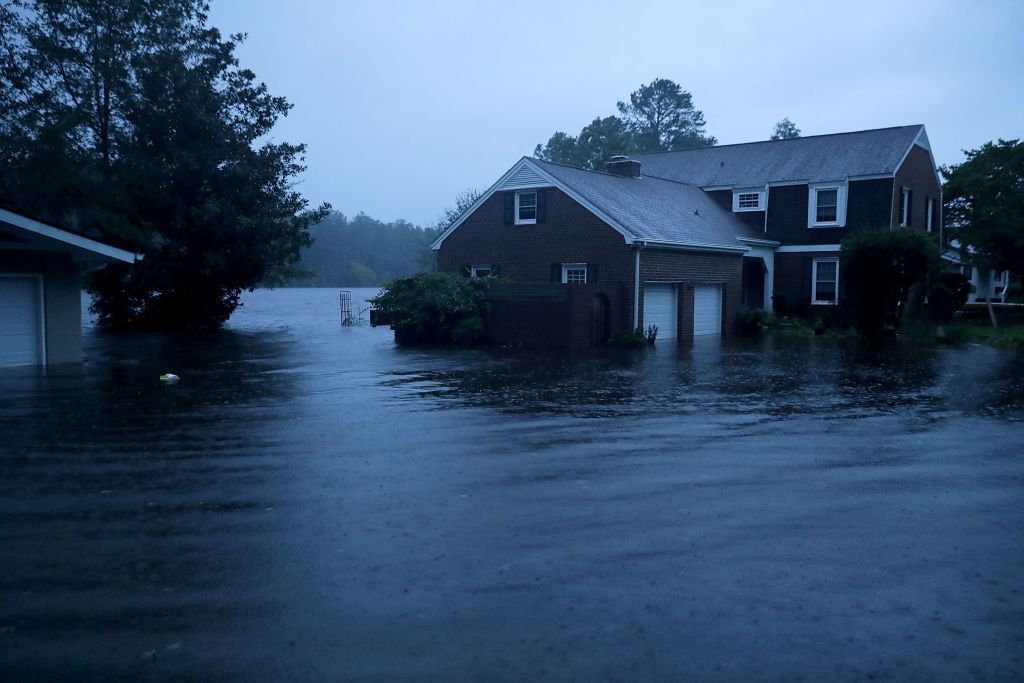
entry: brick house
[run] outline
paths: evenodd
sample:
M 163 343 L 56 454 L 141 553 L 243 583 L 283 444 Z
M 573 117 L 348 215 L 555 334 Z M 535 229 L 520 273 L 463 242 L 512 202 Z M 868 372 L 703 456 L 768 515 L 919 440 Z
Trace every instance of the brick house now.
M 497 272 L 508 282 L 492 291 L 491 341 L 575 347 L 604 343 L 616 331 L 657 324 L 661 341 L 732 335 L 741 306 L 774 309 L 784 313 L 832 315 L 841 308 L 846 295 L 838 260 L 840 241 L 860 230 L 880 227 L 921 229 L 940 236 L 941 186 L 923 125 L 636 155 L 611 159 L 604 172 L 588 171 L 523 157 L 434 242 L 438 270 L 474 276 Z

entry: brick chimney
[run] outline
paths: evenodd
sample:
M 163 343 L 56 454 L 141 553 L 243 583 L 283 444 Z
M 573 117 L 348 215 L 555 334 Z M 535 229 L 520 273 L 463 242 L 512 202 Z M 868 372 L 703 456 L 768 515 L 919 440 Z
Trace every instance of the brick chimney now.
M 622 155 L 616 155 L 605 163 L 605 169 L 607 173 L 624 177 L 637 178 L 640 176 L 641 163 Z

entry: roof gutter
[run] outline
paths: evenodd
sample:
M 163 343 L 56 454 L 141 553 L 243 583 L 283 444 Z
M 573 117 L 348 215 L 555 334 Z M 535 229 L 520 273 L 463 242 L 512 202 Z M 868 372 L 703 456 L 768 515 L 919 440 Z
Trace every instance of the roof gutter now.
M 636 239 L 632 244 L 652 248 L 675 249 L 685 251 L 732 254 L 741 254 L 747 251 L 747 247 L 732 247 L 709 245 L 687 243 L 657 240 L 652 240 Z

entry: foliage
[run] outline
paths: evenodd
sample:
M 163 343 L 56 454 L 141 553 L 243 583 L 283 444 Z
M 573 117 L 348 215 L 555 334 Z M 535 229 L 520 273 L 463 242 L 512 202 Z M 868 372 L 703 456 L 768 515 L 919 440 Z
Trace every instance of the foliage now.
M 717 140 L 704 132 L 705 121 L 702 112 L 694 107 L 691 94 L 669 79 L 656 79 L 632 93 L 628 102 L 618 102 L 619 116 L 597 117 L 576 136 L 561 132 L 554 133 L 545 144 L 536 146 L 534 156 L 544 160 L 592 170 L 603 170 L 604 164 L 611 156 L 653 151 L 663 151 L 713 145 Z
M 314 243 L 302 250 L 298 267 L 306 272 L 290 280 L 289 284 L 297 286 L 376 286 L 395 278 L 407 276 L 423 270 L 431 256 L 429 245 L 437 234 L 435 229 L 423 229 L 401 220 L 387 223 L 372 218 L 361 213 L 350 219 L 340 213 L 335 212 L 309 230 Z
M 291 109 L 285 99 L 273 96 L 234 55 L 244 35 L 224 37 L 207 23 L 207 5 L 201 0 L 166 0 L 157 7 L 149 0 L 14 0 L 14 12 L 5 16 L 0 57 L 0 102 L 4 106 L 0 129 L 0 194 L 13 208 L 141 253 L 145 257 L 132 268 L 110 266 L 96 273 L 89 284 L 101 324 L 114 327 L 205 328 L 221 325 L 237 306 L 240 292 L 263 283 L 280 284 L 290 273 L 302 247 L 309 244 L 308 228 L 327 214 L 326 205 L 312 211 L 292 184 L 303 169 L 304 146 L 266 140 L 277 120 Z
M 394 280 L 386 284 L 378 296 L 369 300 L 394 326 L 396 343 L 412 345 L 435 344 L 470 344 L 483 342 L 488 308 L 485 297 L 486 291 L 496 278 L 468 278 L 441 272 L 429 272 Z
M 592 170 L 603 170 L 605 161 L 616 155 L 627 155 L 636 150 L 632 138 L 624 122 L 616 116 L 609 116 L 604 118 L 597 118 L 581 130 L 579 135 L 574 137 L 562 132 L 556 132 L 545 145 L 537 145 L 533 155 L 544 160 Z
M 658 78 L 634 91 L 629 98 L 629 102 L 618 102 L 617 107 L 638 151 L 666 151 L 714 145 L 717 141 L 713 136 L 707 136 L 704 130 L 705 120 L 702 112 L 694 107 L 691 94 L 671 80 Z
M 648 345 L 654 346 L 655 344 L 659 328 L 657 325 L 649 324 L 644 332 L 644 336 Z
M 970 291 L 970 284 L 968 279 L 959 272 L 942 272 L 933 277 L 928 290 L 928 308 L 931 319 L 940 322 L 951 321 L 956 311 L 961 309 L 967 301 Z
M 996 348 L 1009 349 L 1024 349 L 1024 324 L 1010 324 L 995 328 L 981 320 L 959 320 L 951 323 L 936 325 L 921 321 L 907 325 L 902 336 L 907 341 L 917 344 L 930 344 L 939 343 L 953 345 L 969 343 L 985 344 Z
M 966 151 L 966 162 L 940 168 L 946 180 L 943 191 L 946 237 L 958 243 L 965 261 L 975 264 L 983 273 L 992 268 L 999 270 L 1007 269 L 1019 278 L 1024 276 L 1024 144 L 1018 140 L 1000 140 L 996 143 L 987 142 L 978 149 Z
M 737 329 L 740 334 L 746 336 L 755 336 L 761 333 L 765 328 L 769 313 L 763 309 L 759 308 L 744 308 L 739 311 L 737 318 Z
M 929 273 L 937 271 L 939 266 L 938 250 L 926 234 L 917 231 L 880 229 L 864 231 L 844 240 L 841 247 L 841 271 L 847 287 L 848 302 L 858 328 L 869 331 L 877 331 L 887 326 L 898 327 L 913 286 L 923 284 Z
M 630 330 L 620 330 L 613 335 L 610 341 L 611 346 L 626 348 L 642 348 L 649 345 L 648 339 L 642 327 L 637 327 L 636 329 Z
M 483 192 L 474 188 L 468 188 L 457 194 L 455 204 L 453 207 L 446 206 L 443 210 L 442 214 L 433 227 L 435 237 L 443 232 L 448 228 L 479 199 Z
M 802 132 L 787 116 L 775 124 L 770 140 L 785 140 L 799 138 Z

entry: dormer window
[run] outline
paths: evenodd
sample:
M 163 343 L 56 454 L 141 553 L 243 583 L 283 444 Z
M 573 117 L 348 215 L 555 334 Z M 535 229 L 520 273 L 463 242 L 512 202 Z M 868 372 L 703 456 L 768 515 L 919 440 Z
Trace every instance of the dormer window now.
M 808 227 L 841 227 L 845 224 L 846 204 L 846 184 L 822 184 L 810 185 L 808 212 Z
M 535 224 L 537 221 L 537 191 L 520 191 L 515 193 L 515 224 L 519 225 L 528 224 Z
M 754 211 L 760 211 L 764 210 L 764 190 L 746 189 L 742 190 L 733 190 L 733 212 Z

